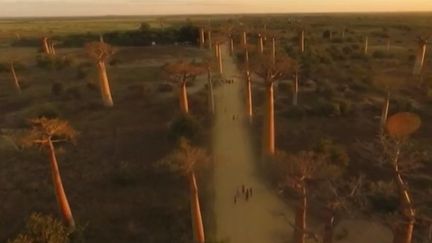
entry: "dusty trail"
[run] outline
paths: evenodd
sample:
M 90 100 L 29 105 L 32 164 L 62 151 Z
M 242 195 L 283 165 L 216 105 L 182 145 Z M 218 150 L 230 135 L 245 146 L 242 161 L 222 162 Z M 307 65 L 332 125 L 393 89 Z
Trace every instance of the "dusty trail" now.
M 240 78 L 240 74 L 233 60 L 228 54 L 227 48 L 223 47 L 224 65 L 224 78 L 233 79 L 235 83 L 225 84 L 215 90 L 216 117 L 213 132 L 213 148 L 215 163 L 214 183 L 215 187 L 215 201 L 214 206 L 216 221 L 216 233 L 217 239 L 232 243 L 269 243 L 290 242 L 292 235 L 292 228 L 285 217 L 293 218 L 292 213 L 277 196 L 273 191 L 269 190 L 257 174 L 254 167 L 255 161 L 252 151 L 252 147 L 247 129 L 243 120 L 245 112 L 242 88 L 244 84 Z M 234 196 L 236 191 L 242 184 L 253 189 L 253 196 L 247 201 L 243 197 L 234 204 Z M 233 115 L 239 115 L 238 119 L 233 120 Z

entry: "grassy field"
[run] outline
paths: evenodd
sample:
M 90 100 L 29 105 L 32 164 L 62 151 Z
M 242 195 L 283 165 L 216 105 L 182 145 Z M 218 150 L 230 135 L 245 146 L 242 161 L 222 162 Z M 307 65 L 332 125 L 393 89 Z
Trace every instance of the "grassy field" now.
M 192 46 L 170 45 L 165 46 L 117 47 L 108 69 L 115 107 L 110 109 L 102 108 L 94 65 L 86 56 L 83 48 L 58 48 L 57 55 L 71 61 L 63 68 L 46 68 L 37 63 L 38 49 L 33 47 L 10 47 L 8 43 L 18 37 L 65 36 L 78 33 L 137 30 L 143 21 L 155 28 L 161 28 L 161 21 L 167 26 L 186 22 L 199 23 L 210 20 L 216 31 L 229 20 L 250 26 L 250 43 L 257 43 L 256 33 L 261 30 L 266 22 L 268 31 L 277 32 L 277 53 L 291 56 L 302 63 L 299 102 L 298 108 L 291 105 L 292 80 L 288 78 L 278 83 L 276 91 L 276 116 L 277 146 L 280 150 L 293 151 L 311 149 L 324 139 L 331 139 L 349 155 L 348 176 L 365 174 L 371 182 L 391 180 L 388 172 L 361 155 L 358 144 L 370 142 L 377 138 L 380 112 L 385 95 L 382 83 L 401 84 L 392 94 L 390 113 L 409 111 L 418 113 L 424 121 L 413 141 L 418 151 L 424 152 L 423 169 L 408 177 L 409 184 L 413 186 L 414 198 L 419 200 L 418 208 L 427 216 L 432 217 L 432 193 L 430 189 L 432 166 L 430 137 L 432 130 L 432 52 L 428 50 L 424 71 L 421 77 L 412 77 L 418 35 L 431 34 L 432 13 L 415 14 L 347 14 L 210 16 L 63 18 L 15 19 L 0 19 L 0 134 L 12 137 L 27 128 L 28 119 L 39 116 L 61 117 L 68 120 L 80 133 L 77 145 L 61 144 L 58 148 L 60 165 L 66 191 L 79 224 L 85 226 L 84 235 L 86 242 L 191 242 L 190 215 L 186 181 L 180 176 L 155 167 L 156 163 L 173 149 L 174 143 L 169 138 L 169 124 L 178 114 L 176 86 L 168 83 L 161 70 L 163 64 L 181 58 L 198 60 L 207 56 L 207 52 Z M 0 242 L 12 238 L 23 228 L 24 222 L 31 212 L 40 212 L 58 216 L 48 163 L 45 154 L 37 150 L 16 151 L 8 139 L 0 137 Z M 264 84 L 254 75 L 254 116 L 253 132 L 259 145 L 264 109 Z M 190 98 L 192 112 L 207 129 L 206 92 L 198 89 Z M 24 91 L 20 95 L 15 91 L 7 65 L 12 60 L 16 62 L 16 70 Z M 306 53 L 299 55 L 296 38 L 299 27 L 306 30 Z M 367 55 L 362 54 L 364 36 L 369 36 L 369 50 Z M 203 146 L 208 145 L 208 128 L 203 137 Z M 210 196 L 203 200 L 204 205 L 211 205 Z M 334 32 L 331 39 L 325 36 L 326 31 Z M 204 81 L 205 77 L 200 77 L 192 86 Z M 375 212 L 382 213 L 381 208 L 374 208 Z M 392 47 L 387 51 L 387 39 Z M 266 52 L 270 45 L 267 41 Z

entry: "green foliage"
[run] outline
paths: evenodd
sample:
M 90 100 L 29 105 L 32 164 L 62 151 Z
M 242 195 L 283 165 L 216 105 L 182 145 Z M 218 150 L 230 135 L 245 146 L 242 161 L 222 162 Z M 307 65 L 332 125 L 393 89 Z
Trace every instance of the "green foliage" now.
M 349 160 L 350 160 L 347 152 L 345 148 L 340 145 L 335 144 L 332 140 L 328 139 L 322 139 L 316 147 L 315 150 L 319 153 L 321 154 L 334 164 L 338 166 L 338 167 L 345 168 L 349 165 Z
M 50 216 L 35 213 L 31 215 L 26 224 L 24 231 L 20 234 L 14 239 L 8 242 L 11 243 L 68 243 L 71 241 L 69 239 L 70 233 L 66 227 L 59 221 Z
M 189 115 L 181 115 L 171 123 L 169 131 L 169 137 L 174 140 L 177 141 L 182 137 L 187 139 L 191 141 L 196 141 L 201 133 L 202 132 L 202 128 L 199 122 L 193 117 Z

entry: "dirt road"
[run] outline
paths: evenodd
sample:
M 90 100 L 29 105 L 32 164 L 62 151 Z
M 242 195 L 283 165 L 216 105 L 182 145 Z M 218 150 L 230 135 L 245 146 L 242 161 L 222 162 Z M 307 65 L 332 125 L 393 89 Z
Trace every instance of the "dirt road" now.
M 216 220 L 216 231 L 217 239 L 232 243 L 272 243 L 285 242 L 292 237 L 292 229 L 285 217 L 292 214 L 274 192 L 269 190 L 257 174 L 254 167 L 255 163 L 250 138 L 244 120 L 245 109 L 242 88 L 244 84 L 240 78 L 240 74 L 232 58 L 229 57 L 227 49 L 223 47 L 224 65 L 224 77 L 235 81 L 230 84 L 224 84 L 215 90 L 216 117 L 213 132 L 213 149 L 215 161 L 215 173 L 214 177 L 215 191 L 215 201 L 214 205 Z M 253 195 L 249 200 L 245 200 L 245 195 L 240 193 L 237 202 L 234 204 L 234 197 L 238 189 L 240 191 L 241 184 L 253 188 Z

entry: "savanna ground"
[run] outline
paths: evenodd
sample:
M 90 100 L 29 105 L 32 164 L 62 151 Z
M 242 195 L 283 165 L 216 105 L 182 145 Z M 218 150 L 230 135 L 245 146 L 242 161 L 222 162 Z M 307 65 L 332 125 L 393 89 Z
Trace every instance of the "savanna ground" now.
M 38 116 L 60 117 L 68 120 L 80 133 L 76 145 L 62 145 L 58 147 L 60 166 L 65 188 L 77 221 L 85 227 L 84 238 L 87 242 L 191 242 L 190 216 L 186 182 L 181 176 L 167 172 L 154 165 L 175 147 L 169 136 L 169 124 L 177 115 L 176 85 L 168 85 L 160 67 L 165 63 L 183 57 L 198 59 L 208 54 L 192 46 L 172 45 L 140 47 L 118 47 L 108 69 L 115 107 L 107 110 L 101 106 L 93 63 L 87 59 L 82 48 L 57 47 L 58 56 L 66 56 L 70 62 L 62 68 L 46 68 L 37 64 L 38 48 L 10 45 L 19 37 L 63 36 L 90 32 L 98 35 L 107 31 L 136 30 L 143 21 L 155 29 L 184 22 L 187 16 L 159 18 L 137 17 L 50 19 L 0 19 L 0 63 L 6 64 L 13 59 L 17 64 L 17 73 L 23 84 L 23 92 L 19 95 L 15 92 L 8 70 L 0 70 L 0 135 L 12 135 L 26 128 L 27 119 Z M 347 175 L 364 174 L 371 182 L 390 181 L 388 172 L 359 154 L 358 143 L 373 141 L 377 136 L 380 113 L 385 94 L 379 83 L 405 83 L 393 93 L 390 108 L 390 114 L 400 111 L 414 111 L 422 117 L 423 125 L 412 139 L 418 149 L 430 153 L 432 81 L 432 52 L 427 52 L 425 70 L 421 80 L 411 76 L 417 45 L 417 36 L 431 34 L 432 14 L 328 15 L 218 16 L 211 18 L 215 28 L 230 19 L 261 30 L 265 22 L 269 31 L 278 31 L 277 51 L 302 61 L 302 67 L 298 108 L 291 106 L 291 79 L 280 82 L 276 90 L 276 130 L 277 146 L 280 150 L 295 151 L 313 148 L 324 139 L 330 139 L 349 156 Z M 2 138 L 0 145 L 0 242 L 12 238 L 20 231 L 31 211 L 58 215 L 47 158 L 38 150 L 16 151 L 8 139 Z M 425 215 L 432 216 L 432 193 L 430 189 L 432 165 L 428 156 L 421 171 L 408 177 L 409 184 L 413 186 L 414 200 L 421 202 L 418 206 Z M 251 129 L 257 150 L 260 142 L 264 95 L 262 83 L 254 76 L 254 127 L 259 129 Z M 191 112 L 208 128 L 205 122 L 207 105 L 205 90 L 191 88 Z M 378 218 L 394 210 L 395 199 L 391 197 L 385 204 L 379 202 L 371 208 Z M 301 56 L 297 50 L 296 29 L 300 25 L 306 29 L 306 53 Z M 366 56 L 362 54 L 364 36 L 369 36 L 369 50 Z M 204 208 L 211 204 L 211 193 L 204 193 Z M 311 202 L 317 219 L 320 215 L 320 205 Z M 189 17 L 190 22 L 201 21 L 208 17 Z M 209 144 L 207 130 L 202 139 L 203 146 Z M 391 42 L 390 52 L 385 49 L 388 37 Z M 199 79 L 191 86 L 202 87 L 197 83 L 205 81 Z M 256 43 L 256 38 L 251 37 L 249 43 Z M 333 32 L 331 40 L 325 32 Z M 340 36 L 345 28 L 345 38 Z M 200 183 L 211 183 L 200 179 Z

